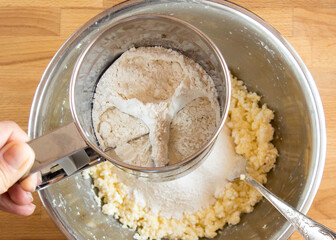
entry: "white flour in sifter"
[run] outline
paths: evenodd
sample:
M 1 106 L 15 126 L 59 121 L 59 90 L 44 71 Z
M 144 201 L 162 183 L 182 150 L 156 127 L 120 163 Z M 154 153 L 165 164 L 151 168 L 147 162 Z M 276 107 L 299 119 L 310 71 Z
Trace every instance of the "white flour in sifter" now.
M 122 54 L 107 70 L 98 82 L 94 98 L 92 115 L 94 128 L 99 142 L 103 149 L 111 147 L 115 149 L 116 154 L 124 161 L 130 164 L 151 167 L 161 167 L 179 161 L 196 151 L 208 140 L 215 130 L 220 118 L 219 104 L 217 98 L 217 93 L 213 81 L 201 66 L 192 60 L 173 50 L 160 47 L 143 47 L 139 48 L 133 48 Z

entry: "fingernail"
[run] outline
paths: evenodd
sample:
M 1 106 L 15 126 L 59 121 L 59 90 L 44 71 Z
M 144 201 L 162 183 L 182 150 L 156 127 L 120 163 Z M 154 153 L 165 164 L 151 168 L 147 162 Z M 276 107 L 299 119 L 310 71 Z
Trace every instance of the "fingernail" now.
M 27 196 L 30 200 L 31 203 L 33 201 L 33 197 L 31 192 L 26 192 Z
M 31 203 L 33 210 L 34 212 L 36 208 L 36 205 Z
M 42 178 L 41 173 L 38 172 L 37 175 L 37 185 L 40 185 L 42 182 Z
M 11 145 L 7 148 L 3 154 L 3 158 L 5 162 L 14 169 L 17 170 L 18 170 L 26 164 L 30 158 L 31 150 L 28 145 L 27 145 L 23 143 L 10 143 Z

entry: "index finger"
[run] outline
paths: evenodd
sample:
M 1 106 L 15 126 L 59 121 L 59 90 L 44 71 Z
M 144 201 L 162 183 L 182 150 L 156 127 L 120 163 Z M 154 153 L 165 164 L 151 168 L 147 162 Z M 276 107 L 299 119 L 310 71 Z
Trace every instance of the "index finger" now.
M 12 141 L 20 141 L 27 142 L 29 139 L 28 135 L 14 122 L 12 121 L 4 121 L 0 122 L 0 148 L 1 148 L 8 143 Z

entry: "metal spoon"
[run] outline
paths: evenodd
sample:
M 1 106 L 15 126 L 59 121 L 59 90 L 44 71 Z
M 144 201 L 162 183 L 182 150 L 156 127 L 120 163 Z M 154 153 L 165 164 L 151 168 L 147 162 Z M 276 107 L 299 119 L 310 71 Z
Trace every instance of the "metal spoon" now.
M 237 165 L 236 171 L 227 180 L 232 181 L 238 179 L 245 180 L 249 184 L 259 191 L 281 214 L 296 228 L 305 239 L 314 240 L 336 240 L 336 233 L 319 223 L 311 219 L 286 203 L 280 199 L 272 193 L 261 184 L 248 174 L 246 172 L 246 161 L 243 157 L 242 159 Z

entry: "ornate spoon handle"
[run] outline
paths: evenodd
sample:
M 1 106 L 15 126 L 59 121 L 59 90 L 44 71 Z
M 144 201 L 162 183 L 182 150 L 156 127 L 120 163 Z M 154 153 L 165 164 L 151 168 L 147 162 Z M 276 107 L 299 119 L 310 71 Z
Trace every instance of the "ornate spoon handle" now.
M 292 225 L 296 227 L 296 228 L 305 239 L 314 240 L 336 240 L 336 233 L 319 223 L 311 219 L 298 211 L 280 199 L 268 190 L 261 184 L 254 179 L 252 177 L 245 173 L 245 179 L 249 184 L 255 188 L 275 207 Z

